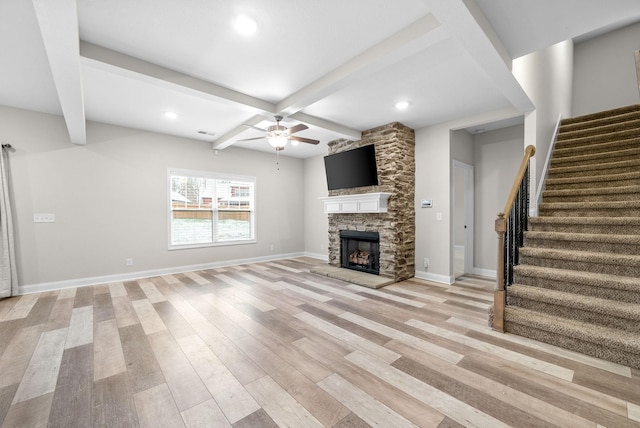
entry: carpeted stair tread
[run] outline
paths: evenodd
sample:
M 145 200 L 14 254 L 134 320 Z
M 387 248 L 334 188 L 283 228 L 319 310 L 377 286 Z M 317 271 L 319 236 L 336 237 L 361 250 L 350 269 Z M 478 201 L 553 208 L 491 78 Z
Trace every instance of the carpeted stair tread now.
M 593 154 L 613 152 L 638 147 L 640 144 L 640 136 L 626 139 L 621 139 L 597 143 L 593 143 L 587 146 L 583 146 L 578 148 L 569 146 L 564 148 L 556 146 L 553 152 L 553 159 L 559 159 L 574 156 L 580 154 L 584 155 L 589 154 Z
M 551 159 L 551 167 L 561 166 L 582 165 L 597 162 L 602 162 L 607 159 L 640 159 L 640 144 L 636 147 L 626 148 L 621 150 L 617 150 L 597 153 L 592 153 L 584 154 L 582 153 Z
M 610 200 L 614 200 L 614 198 L 621 198 L 617 200 L 640 200 L 640 185 L 632 185 L 630 186 L 602 187 L 575 189 L 547 190 L 543 191 L 543 200 L 550 202 L 556 202 L 555 199 L 561 199 L 568 202 L 575 202 L 576 199 L 583 198 L 587 201 L 592 197 L 598 197 L 607 198 Z M 549 201 L 549 199 L 554 199 L 554 201 Z M 570 201 L 568 198 L 575 199 Z
M 599 243 L 615 244 L 640 245 L 640 235 L 626 235 L 604 234 L 573 233 L 555 232 L 546 232 L 526 231 L 525 236 L 530 239 L 537 239 L 554 240 L 572 242 L 588 242 L 596 244 Z
M 610 120 L 615 120 L 615 118 L 621 116 L 638 111 L 640 111 L 640 104 L 631 104 L 633 105 L 624 106 L 604 111 L 597 112 L 573 117 L 569 118 L 564 118 L 561 123 L 563 125 L 569 125 L 579 123 L 587 123 L 604 119 L 611 118 Z
M 509 296 L 522 299 L 526 299 L 545 303 L 551 305 L 570 308 L 598 314 L 616 318 L 622 318 L 640 323 L 640 307 L 634 303 L 623 302 L 583 295 L 579 295 L 551 289 L 546 289 L 524 285 L 513 284 L 509 289 Z
M 564 175 L 572 174 L 575 176 L 582 176 L 596 174 L 603 174 L 609 171 L 615 171 L 617 172 L 627 170 L 630 172 L 640 169 L 640 158 L 633 158 L 631 159 L 617 160 L 609 162 L 603 162 L 596 164 L 589 164 L 565 166 L 551 166 L 549 169 L 549 177 L 556 177 Z
M 522 264 L 514 267 L 514 274 L 529 277 L 536 277 L 550 280 L 548 281 L 557 280 L 577 284 L 581 284 L 613 290 L 611 294 L 614 295 L 617 290 L 621 290 L 640 293 L 640 278 L 630 277 L 600 273 L 596 273 L 538 266 Z
M 599 126 L 589 126 L 577 127 L 574 125 L 572 130 L 568 127 L 561 127 L 558 136 L 558 141 L 573 139 L 591 136 L 621 132 L 628 130 L 637 130 L 640 126 L 640 118 L 636 117 L 627 117 L 626 120 L 616 121 L 610 121 L 608 124 L 601 120 Z
M 545 183 L 547 189 L 553 189 L 560 186 L 564 188 L 607 187 L 605 186 L 622 185 L 635 185 L 640 184 L 640 171 L 636 171 L 634 172 L 629 172 L 615 173 L 603 175 L 570 177 L 548 177 Z
M 529 326 L 563 336 L 620 350 L 628 353 L 637 354 L 640 360 L 640 336 L 636 333 L 568 319 L 521 308 L 507 307 L 505 311 L 505 321 Z
M 556 141 L 556 147 L 563 148 L 573 147 L 574 148 L 578 148 L 613 140 L 622 140 L 640 137 L 640 130 L 634 128 L 632 129 L 628 129 L 606 133 L 570 138 L 567 136 L 563 137 L 559 134 Z
M 636 208 L 640 208 L 640 200 L 636 201 L 617 201 L 595 202 L 562 202 L 544 203 L 540 204 L 540 209 L 568 209 L 566 210 L 583 208 L 604 209 L 613 209 Z
M 581 117 L 564 119 L 561 121 L 560 132 L 569 132 L 585 128 L 589 128 L 605 126 L 609 124 L 624 122 L 640 118 L 640 105 L 636 106 L 631 106 L 631 109 L 620 113 L 614 114 L 607 113 L 606 115 L 599 114 L 597 117 L 590 119 L 581 119 Z
M 631 225 L 640 227 L 640 217 L 559 217 L 532 217 L 528 220 L 531 226 L 548 224 L 551 225 L 562 225 L 566 224 L 579 225 L 607 225 L 614 226 Z
M 640 209 L 640 200 L 633 200 L 631 201 L 618 201 L 586 202 L 544 202 L 539 205 L 539 212 L 541 216 L 547 215 L 552 216 L 559 215 L 568 216 L 572 215 L 577 216 L 600 216 L 604 213 L 610 217 L 621 216 L 626 217 L 631 215 Z
M 524 247 L 520 249 L 520 255 L 523 256 L 570 261 L 596 263 L 640 267 L 640 255 L 617 254 L 586 251 L 575 251 L 558 249 L 538 248 Z

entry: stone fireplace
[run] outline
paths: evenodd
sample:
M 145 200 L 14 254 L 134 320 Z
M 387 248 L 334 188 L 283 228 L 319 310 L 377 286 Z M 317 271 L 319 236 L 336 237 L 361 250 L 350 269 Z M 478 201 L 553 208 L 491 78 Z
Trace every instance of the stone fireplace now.
M 329 213 L 329 243 L 328 254 L 329 264 L 336 267 L 342 267 L 343 261 L 341 233 L 352 231 L 378 234 L 379 244 L 378 274 L 399 281 L 413 277 L 415 272 L 415 135 L 414 130 L 396 122 L 363 132 L 361 141 L 339 140 L 329 142 L 329 155 L 370 144 L 375 144 L 379 185 L 349 189 L 329 190 L 329 197 L 348 197 L 348 195 L 385 195 L 385 209 L 380 212 L 343 212 Z

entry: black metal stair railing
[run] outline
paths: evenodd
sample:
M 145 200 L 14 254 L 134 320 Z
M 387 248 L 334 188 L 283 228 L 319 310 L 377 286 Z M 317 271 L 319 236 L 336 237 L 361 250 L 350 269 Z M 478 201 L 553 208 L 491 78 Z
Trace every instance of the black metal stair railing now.
M 519 264 L 519 250 L 523 245 L 525 232 L 528 228 L 530 193 L 529 177 L 530 173 L 530 159 L 535 153 L 535 146 L 527 146 L 522 162 L 503 212 L 499 213 L 495 223 L 495 229 L 498 235 L 498 259 L 496 288 L 494 292 L 494 301 L 492 326 L 495 330 L 504 331 L 504 313 L 508 288 L 513 282 L 513 267 Z

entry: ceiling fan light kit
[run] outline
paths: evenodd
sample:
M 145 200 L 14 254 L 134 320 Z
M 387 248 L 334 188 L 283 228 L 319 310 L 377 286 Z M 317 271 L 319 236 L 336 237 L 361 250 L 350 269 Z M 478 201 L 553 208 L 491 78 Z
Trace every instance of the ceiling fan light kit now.
M 276 124 L 268 127 L 266 130 L 250 125 L 245 126 L 265 132 L 265 136 L 263 137 L 250 138 L 237 141 L 246 141 L 266 139 L 270 145 L 276 149 L 276 151 L 282 151 L 290 139 L 294 143 L 301 142 L 317 145 L 320 141 L 291 135 L 302 130 L 309 129 L 305 124 L 299 124 L 288 128 L 279 124 L 283 117 L 277 114 L 274 118 L 276 120 Z

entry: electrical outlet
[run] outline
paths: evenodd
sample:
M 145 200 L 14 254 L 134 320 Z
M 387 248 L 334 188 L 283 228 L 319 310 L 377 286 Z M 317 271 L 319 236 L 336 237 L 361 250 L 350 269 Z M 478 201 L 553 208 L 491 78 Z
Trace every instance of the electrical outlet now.
M 53 213 L 34 213 L 33 215 L 33 219 L 34 223 L 46 223 L 55 222 L 55 214 Z
M 127 258 L 126 261 L 126 265 L 129 266 L 133 266 L 134 264 L 133 258 Z
M 429 267 L 429 258 L 424 258 L 424 267 L 427 268 Z

